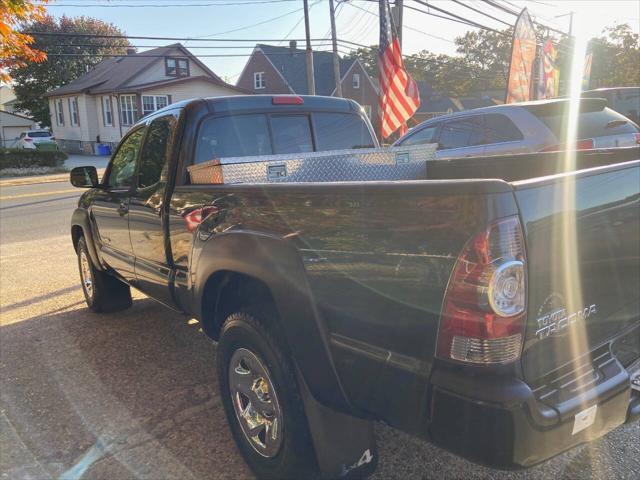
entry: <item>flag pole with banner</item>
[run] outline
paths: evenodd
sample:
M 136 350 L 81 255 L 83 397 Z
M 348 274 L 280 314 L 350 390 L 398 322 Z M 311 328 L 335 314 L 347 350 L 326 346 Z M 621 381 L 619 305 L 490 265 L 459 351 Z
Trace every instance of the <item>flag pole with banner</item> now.
M 406 132 L 406 122 L 417 110 L 420 104 L 418 88 L 416 83 L 405 69 L 402 57 L 400 44 L 393 20 L 388 0 L 379 0 L 380 33 L 380 45 L 378 58 L 380 91 L 379 103 L 380 111 L 380 131 L 382 138 L 386 138 L 399 129 L 401 135 Z
M 535 30 L 533 24 L 526 8 L 525 7 L 519 16 L 515 25 L 512 46 L 512 52 L 509 70 L 505 103 L 512 103 L 526 101 L 530 100 L 531 90 L 532 71 L 536 52 L 536 39 Z

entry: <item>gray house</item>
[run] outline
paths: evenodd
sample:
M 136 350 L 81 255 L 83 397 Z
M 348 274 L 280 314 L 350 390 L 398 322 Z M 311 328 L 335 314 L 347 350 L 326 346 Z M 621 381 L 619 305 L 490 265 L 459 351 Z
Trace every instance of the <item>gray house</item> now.
M 132 49 L 127 56 L 107 58 L 86 74 L 70 83 L 47 93 L 50 108 L 52 131 L 62 149 L 73 152 L 93 153 L 96 143 L 116 144 L 133 124 L 142 117 L 174 102 L 190 98 L 235 95 L 247 92 L 225 82 L 194 56 L 180 43 L 150 50 L 137 54 Z

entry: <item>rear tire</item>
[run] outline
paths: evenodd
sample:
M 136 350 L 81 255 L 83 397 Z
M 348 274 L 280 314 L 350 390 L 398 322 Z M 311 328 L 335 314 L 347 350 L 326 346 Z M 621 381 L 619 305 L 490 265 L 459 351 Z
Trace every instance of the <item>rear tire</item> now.
M 306 479 L 319 477 L 317 463 L 302 399 L 299 392 L 293 366 L 285 347 L 267 326 L 273 323 L 261 322 L 255 315 L 245 312 L 238 312 L 230 315 L 223 326 L 217 350 L 217 364 L 219 384 L 223 403 L 228 422 L 236 443 L 244 459 L 259 479 Z M 245 396 L 246 384 L 251 387 Z M 256 422 L 267 425 L 255 427 Z M 263 439 L 271 438 L 271 445 Z M 247 375 L 248 379 L 241 379 L 242 375 Z
M 79 238 L 77 246 L 78 262 L 80 274 L 81 284 L 87 306 L 93 311 L 97 313 L 107 313 L 119 311 L 128 308 L 132 305 L 132 301 L 130 287 L 125 283 L 103 271 L 96 269 L 90 257 L 84 236 Z

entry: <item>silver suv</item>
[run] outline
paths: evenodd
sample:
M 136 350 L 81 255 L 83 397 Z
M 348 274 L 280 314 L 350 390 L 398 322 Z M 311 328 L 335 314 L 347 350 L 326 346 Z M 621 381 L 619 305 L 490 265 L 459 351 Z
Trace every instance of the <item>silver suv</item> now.
M 564 149 L 566 121 L 568 115 L 569 99 L 554 99 L 494 106 L 465 111 L 432 119 L 414 127 L 393 145 L 408 145 L 432 143 L 438 143 L 437 158 L 455 158 L 539 152 Z M 578 127 L 577 149 L 608 148 L 640 145 L 640 130 L 634 122 L 606 106 L 606 100 L 599 98 L 581 99 Z

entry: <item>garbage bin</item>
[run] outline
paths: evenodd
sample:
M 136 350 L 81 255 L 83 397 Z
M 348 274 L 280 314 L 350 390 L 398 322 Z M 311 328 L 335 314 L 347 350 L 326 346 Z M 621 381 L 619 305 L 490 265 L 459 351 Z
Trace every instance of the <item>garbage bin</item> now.
M 97 147 L 97 154 L 100 155 L 109 155 L 111 154 L 111 150 L 109 145 L 103 144 L 98 144 Z

